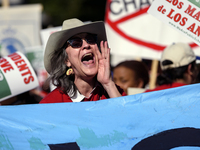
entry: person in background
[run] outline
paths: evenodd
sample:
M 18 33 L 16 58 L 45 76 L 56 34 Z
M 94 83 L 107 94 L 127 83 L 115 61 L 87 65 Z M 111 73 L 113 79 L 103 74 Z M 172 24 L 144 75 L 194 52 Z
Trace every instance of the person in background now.
M 145 91 L 145 92 L 149 92 L 167 89 L 186 85 L 195 83 L 196 81 L 197 76 L 196 57 L 193 51 L 189 45 L 188 44 L 179 42 L 180 43 L 174 43 L 165 48 L 162 54 L 160 62 L 161 70 L 162 70 L 160 74 L 158 75 L 157 80 L 157 84 L 158 86 L 154 89 L 150 89 Z
M 144 88 L 148 85 L 149 81 L 149 74 L 147 66 L 143 62 L 134 60 L 127 60 L 129 61 L 125 61 L 121 62 L 114 67 L 113 70 L 113 78 L 114 82 L 124 90 L 127 95 L 128 93 L 128 88 L 131 87 L 140 88 Z
M 111 76 L 110 67 L 110 49 L 108 46 L 104 23 L 102 21 L 92 22 L 86 24 L 79 20 L 75 18 L 71 19 L 65 20 L 62 26 L 62 30 L 57 32 L 52 33 L 49 38 L 45 49 L 44 58 L 44 64 L 45 68 L 50 75 L 49 79 L 56 88 L 40 101 L 40 103 L 48 103 L 71 102 L 94 101 L 111 98 L 118 97 L 126 95 L 122 89 L 117 86 L 113 81 Z

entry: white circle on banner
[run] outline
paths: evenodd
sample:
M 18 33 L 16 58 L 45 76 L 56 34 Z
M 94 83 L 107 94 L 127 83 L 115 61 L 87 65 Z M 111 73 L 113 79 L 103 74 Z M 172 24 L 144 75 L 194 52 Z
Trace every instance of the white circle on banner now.
M 10 27 L 9 27 L 5 29 L 0 33 L 0 56 L 3 57 L 18 51 L 23 53 L 24 55 L 25 53 L 25 47 L 29 47 L 30 45 L 30 43 L 29 38 L 19 31 Z
M 2 56 L 6 56 L 10 54 L 14 53 L 18 51 L 22 51 L 20 52 L 24 53 L 24 46 L 21 41 L 17 40 L 19 39 L 11 38 L 4 38 L 6 39 L 2 39 L 0 43 L 1 44 L 1 48 L 0 55 Z

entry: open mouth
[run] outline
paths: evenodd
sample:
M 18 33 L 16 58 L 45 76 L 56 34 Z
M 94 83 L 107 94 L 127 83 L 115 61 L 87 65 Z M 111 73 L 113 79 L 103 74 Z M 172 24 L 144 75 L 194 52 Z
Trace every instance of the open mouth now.
M 84 55 L 83 56 L 81 60 L 84 64 L 87 64 L 94 63 L 94 57 L 93 53 L 88 53 Z

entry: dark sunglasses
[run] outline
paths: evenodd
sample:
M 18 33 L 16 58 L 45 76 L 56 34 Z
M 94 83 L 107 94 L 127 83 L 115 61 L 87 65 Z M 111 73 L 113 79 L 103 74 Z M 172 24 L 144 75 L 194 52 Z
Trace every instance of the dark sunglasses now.
M 67 41 L 68 44 L 73 48 L 80 48 L 82 46 L 83 42 L 82 40 L 84 39 L 88 44 L 92 44 L 93 45 L 97 43 L 97 35 L 95 34 L 88 34 L 83 38 L 75 37 L 68 40 Z

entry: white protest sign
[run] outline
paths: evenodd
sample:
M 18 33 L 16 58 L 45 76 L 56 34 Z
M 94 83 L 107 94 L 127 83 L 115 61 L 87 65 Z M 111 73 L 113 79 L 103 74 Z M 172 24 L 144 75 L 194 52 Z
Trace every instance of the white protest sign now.
M 55 32 L 59 31 L 63 28 L 60 26 L 56 27 L 53 27 L 41 30 L 40 33 L 43 47 L 45 48 L 46 46 L 46 44 L 50 35 Z
M 14 96 L 19 94 L 30 90 L 37 87 L 39 85 L 37 77 L 32 67 L 26 57 L 20 52 L 16 52 L 5 57 L 0 58 L 0 101 L 2 101 L 6 99 Z
M 155 0 L 152 4 L 148 11 L 148 13 L 149 13 L 165 23 L 185 36 L 186 36 L 196 43 L 196 44 L 200 45 L 200 24 L 199 26 L 200 18 L 200 8 L 196 5 L 194 4 L 198 4 L 196 0 L 193 0 L 193 3 L 192 3 L 187 0 Z M 200 2 L 199 1 L 199 6 L 200 6 Z
M 56 27 L 51 27 L 41 30 L 40 32 L 42 43 L 42 44 L 44 47 L 45 49 L 46 45 L 46 44 L 50 35 L 55 32 L 60 31 L 62 30 L 62 26 L 58 26 Z M 85 24 L 90 22 L 91 21 L 86 21 L 84 22 Z
M 200 47 L 189 38 L 185 36 L 178 32 L 150 14 L 147 13 L 147 11 L 152 4 L 152 3 L 156 3 L 152 0 L 136 0 L 132 1 L 128 0 L 107 0 L 106 14 L 105 17 L 106 29 L 108 38 L 109 46 L 111 49 L 111 55 L 117 55 L 121 57 L 125 56 L 128 57 L 138 57 L 150 59 L 155 59 L 159 60 L 162 52 L 165 47 L 175 42 L 185 42 L 189 44 L 193 49 L 196 55 L 200 55 Z M 156 0 L 161 2 L 163 0 Z
M 0 43 L 1 47 L 0 51 L 0 55 L 4 57 L 17 51 L 19 51 L 23 53 L 25 53 L 25 47 L 35 46 L 37 45 L 41 45 L 40 37 L 39 33 L 41 29 L 41 17 L 42 5 L 40 4 L 34 4 L 30 5 L 26 5 L 12 6 L 4 8 L 0 8 Z

